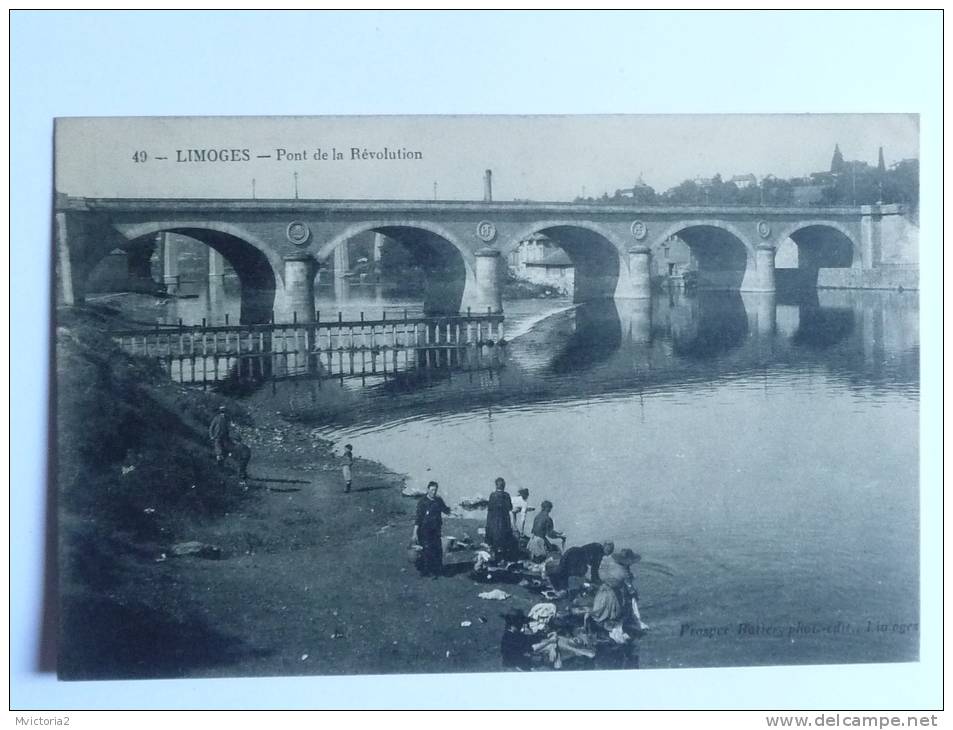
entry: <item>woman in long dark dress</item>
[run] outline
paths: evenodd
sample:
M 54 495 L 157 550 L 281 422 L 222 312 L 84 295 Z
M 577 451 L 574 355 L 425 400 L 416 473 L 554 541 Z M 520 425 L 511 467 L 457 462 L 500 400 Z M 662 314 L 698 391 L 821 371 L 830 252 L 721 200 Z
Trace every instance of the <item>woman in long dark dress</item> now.
M 442 514 L 449 514 L 451 510 L 437 494 L 438 484 L 435 480 L 428 483 L 427 494 L 418 501 L 416 517 L 411 538 L 411 545 L 419 545 L 421 549 L 417 561 L 417 566 L 421 575 L 437 578 L 443 574 L 442 527 Z
M 496 489 L 489 497 L 488 502 L 485 534 L 486 542 L 490 546 L 496 559 L 507 559 L 514 556 L 517 548 L 516 538 L 513 531 L 512 516 L 512 502 L 510 496 L 505 490 L 505 480 L 498 477 L 495 481 Z

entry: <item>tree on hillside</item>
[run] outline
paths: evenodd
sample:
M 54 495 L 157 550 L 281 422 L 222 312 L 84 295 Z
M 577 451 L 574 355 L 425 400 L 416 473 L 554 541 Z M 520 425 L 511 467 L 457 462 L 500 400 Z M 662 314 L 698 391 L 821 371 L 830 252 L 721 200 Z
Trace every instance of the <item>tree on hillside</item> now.
M 794 201 L 794 184 L 789 180 L 777 178 L 773 177 L 762 179 L 761 192 L 761 196 L 765 205 L 791 205 Z
M 904 203 L 917 206 L 919 202 L 919 159 L 907 159 L 894 164 L 885 173 L 883 187 L 883 202 L 898 203 Z
M 696 205 L 704 203 L 704 192 L 702 188 L 692 180 L 686 180 L 665 192 L 664 196 L 667 201 L 676 204 L 689 204 Z

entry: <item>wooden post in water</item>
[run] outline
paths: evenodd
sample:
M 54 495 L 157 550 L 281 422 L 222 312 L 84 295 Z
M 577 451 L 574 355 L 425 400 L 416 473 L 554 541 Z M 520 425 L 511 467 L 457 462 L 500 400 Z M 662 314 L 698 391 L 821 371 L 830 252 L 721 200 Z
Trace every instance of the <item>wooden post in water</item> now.
M 299 364 L 298 355 L 300 350 L 299 331 L 297 327 L 294 330 L 294 366 L 296 370 Z
M 430 341 L 430 325 L 425 323 L 424 330 L 425 338 L 425 365 L 429 368 L 431 364 L 430 347 L 429 349 Z

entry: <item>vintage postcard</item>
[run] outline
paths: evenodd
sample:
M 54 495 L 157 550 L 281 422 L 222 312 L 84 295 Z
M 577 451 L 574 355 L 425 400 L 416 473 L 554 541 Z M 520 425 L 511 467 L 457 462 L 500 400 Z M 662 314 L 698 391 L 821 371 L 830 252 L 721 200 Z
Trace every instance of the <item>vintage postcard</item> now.
M 60 679 L 91 679 L 600 670 L 915 662 L 919 656 L 919 118 L 915 115 L 61 118 L 55 126 L 55 479 L 59 543 Z

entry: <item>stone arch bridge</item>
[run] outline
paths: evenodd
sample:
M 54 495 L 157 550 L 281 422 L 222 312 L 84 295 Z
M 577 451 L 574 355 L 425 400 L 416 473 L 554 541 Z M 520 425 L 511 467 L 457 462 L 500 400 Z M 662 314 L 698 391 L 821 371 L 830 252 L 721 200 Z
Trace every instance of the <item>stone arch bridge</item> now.
M 650 259 L 675 235 L 690 247 L 702 288 L 768 292 L 775 290 L 775 254 L 780 244 L 791 238 L 799 248 L 799 268 L 812 272 L 842 268 L 859 287 L 881 265 L 884 240 L 897 235 L 903 212 L 898 205 L 810 208 L 706 206 L 639 206 L 580 203 L 358 200 L 158 199 L 79 198 L 56 196 L 57 300 L 68 305 L 83 300 L 86 277 L 109 252 L 154 244 L 158 233 L 175 233 L 199 240 L 228 260 L 242 281 L 242 322 L 310 320 L 314 315 L 314 273 L 350 238 L 372 230 L 408 246 L 429 276 L 424 306 L 431 312 L 502 312 L 501 285 L 504 258 L 532 233 L 543 233 L 564 249 L 575 267 L 575 301 L 588 301 L 601 298 L 646 298 L 650 292 Z

